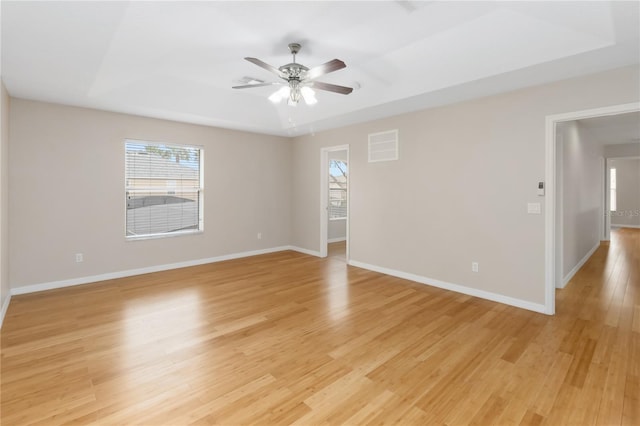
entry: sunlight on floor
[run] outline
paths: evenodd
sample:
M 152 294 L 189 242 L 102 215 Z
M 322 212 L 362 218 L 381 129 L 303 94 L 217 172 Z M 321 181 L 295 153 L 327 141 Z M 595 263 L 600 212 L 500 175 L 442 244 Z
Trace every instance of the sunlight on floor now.
M 328 243 L 328 257 L 332 259 L 339 260 L 331 269 L 328 278 L 327 283 L 329 284 L 328 303 L 327 307 L 329 315 L 332 321 L 337 322 L 341 321 L 351 313 L 348 308 L 350 304 L 349 291 L 349 283 L 347 275 L 346 254 L 345 256 L 346 246 L 346 242 Z

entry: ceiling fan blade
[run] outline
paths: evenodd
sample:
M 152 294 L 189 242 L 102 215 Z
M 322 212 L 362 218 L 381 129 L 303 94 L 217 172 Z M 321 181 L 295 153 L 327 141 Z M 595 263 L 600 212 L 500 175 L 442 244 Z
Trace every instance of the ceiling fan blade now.
M 278 69 L 277 68 L 262 61 L 256 58 L 249 57 L 245 57 L 244 59 L 250 62 L 271 72 L 281 78 L 285 78 L 284 74 Z
M 269 82 L 271 83 L 264 83 L 250 84 L 235 86 L 231 87 L 234 89 L 242 89 L 258 87 L 269 86 L 273 85 L 277 85 L 280 83 Z
M 342 69 L 346 67 L 345 63 L 338 59 L 334 59 L 326 63 L 313 68 L 306 72 L 306 79 L 314 79 L 320 76 Z
M 344 86 L 336 85 L 328 83 L 314 81 L 311 86 L 315 89 L 323 90 L 337 93 L 347 95 L 345 94 L 350 94 L 353 90 L 353 88 Z

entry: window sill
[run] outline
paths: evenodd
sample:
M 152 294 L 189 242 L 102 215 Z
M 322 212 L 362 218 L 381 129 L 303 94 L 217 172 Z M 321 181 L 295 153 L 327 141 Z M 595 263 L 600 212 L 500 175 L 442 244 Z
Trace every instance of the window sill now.
M 138 235 L 132 236 L 125 236 L 125 241 L 133 241 L 146 240 L 168 238 L 172 238 L 174 237 L 185 236 L 202 234 L 205 232 L 202 230 L 198 230 L 194 231 L 175 232 L 163 234 Z

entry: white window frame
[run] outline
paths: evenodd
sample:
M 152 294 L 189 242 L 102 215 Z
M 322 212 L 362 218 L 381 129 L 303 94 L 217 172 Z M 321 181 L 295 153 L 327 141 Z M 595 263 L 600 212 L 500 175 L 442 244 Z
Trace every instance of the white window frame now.
M 614 212 L 617 211 L 617 171 L 615 167 L 611 167 L 609 172 L 610 176 L 609 175 L 610 183 L 610 191 L 609 195 L 610 199 L 610 212 Z
M 204 150 L 203 146 L 170 143 L 132 139 L 125 139 L 123 144 L 124 150 L 125 169 L 124 206 L 124 233 L 126 241 L 132 241 L 174 237 L 187 235 L 202 234 L 204 231 Z M 126 147 L 128 143 L 132 143 L 173 148 L 179 148 L 194 149 L 199 151 L 199 162 L 198 215 L 198 228 L 194 229 L 161 233 L 134 235 L 127 235 L 127 202 L 128 192 L 132 189 L 129 185 L 129 180 L 127 175 L 126 152 Z M 170 185 L 166 185 L 168 190 Z

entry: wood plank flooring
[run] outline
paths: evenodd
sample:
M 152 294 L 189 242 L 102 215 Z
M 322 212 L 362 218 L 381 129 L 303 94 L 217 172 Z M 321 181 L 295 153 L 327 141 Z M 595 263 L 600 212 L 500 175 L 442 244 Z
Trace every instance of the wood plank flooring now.
M 27 295 L 13 297 L 1 333 L 1 419 L 3 425 L 106 424 L 182 425 L 193 424 L 290 424 L 307 425 L 336 424 L 561 425 L 565 424 L 640 425 L 640 230 L 623 229 L 613 233 L 611 243 L 603 244 L 563 291 L 557 291 L 557 315 L 551 317 L 347 266 L 336 255 L 323 260 L 291 251 Z

